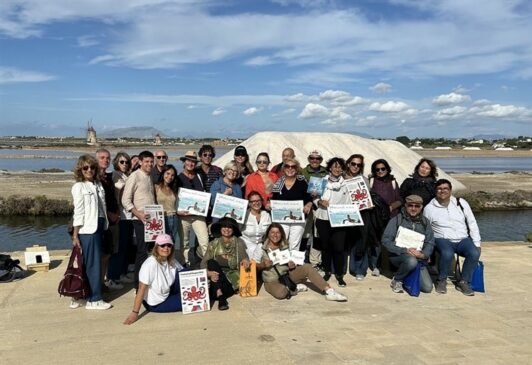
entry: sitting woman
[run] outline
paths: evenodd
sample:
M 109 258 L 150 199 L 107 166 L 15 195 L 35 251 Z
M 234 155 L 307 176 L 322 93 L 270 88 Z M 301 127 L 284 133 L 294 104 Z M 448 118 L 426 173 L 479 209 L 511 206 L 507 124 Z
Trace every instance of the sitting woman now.
M 265 239 L 262 249 L 263 252 L 261 262 L 257 265 L 257 269 L 262 270 L 262 278 L 264 282 L 265 290 L 277 299 L 288 299 L 299 292 L 308 290 L 307 286 L 303 283 L 308 280 L 322 292 L 324 292 L 327 300 L 336 301 L 347 301 L 347 297 L 333 289 L 309 263 L 297 267 L 294 262 L 290 261 L 285 265 L 278 264 L 274 265 L 269 255 L 272 251 L 279 250 L 288 250 L 289 246 L 282 226 L 278 223 L 272 223 L 266 232 Z M 279 281 L 280 277 L 287 274 L 292 282 L 297 285 L 295 290 L 291 290 Z
M 249 206 L 244 223 L 242 226 L 242 238 L 246 246 L 246 250 L 249 258 L 253 259 L 257 262 L 260 262 L 262 255 L 262 239 L 268 227 L 271 223 L 271 217 L 269 213 L 263 209 L 261 194 L 255 191 L 251 191 L 248 195 Z
M 178 274 L 183 268 L 174 258 L 174 246 L 171 236 L 167 234 L 161 234 L 157 236 L 152 252 L 152 255 L 145 260 L 141 267 L 139 274 L 139 286 L 135 297 L 133 309 L 124 322 L 124 324 L 131 324 L 137 321 L 142 303 L 147 311 L 161 313 L 182 311 L 182 307 Z
M 244 242 L 240 239 L 241 234 L 235 219 L 224 217 L 211 226 L 211 232 L 216 238 L 210 242 L 201 263 L 201 269 L 207 269 L 207 274 L 209 281 L 209 293 L 211 301 L 218 300 L 218 306 L 219 310 L 225 310 L 229 309 L 227 298 L 231 297 L 239 288 L 239 281 L 240 265 L 247 269 L 250 265 Z

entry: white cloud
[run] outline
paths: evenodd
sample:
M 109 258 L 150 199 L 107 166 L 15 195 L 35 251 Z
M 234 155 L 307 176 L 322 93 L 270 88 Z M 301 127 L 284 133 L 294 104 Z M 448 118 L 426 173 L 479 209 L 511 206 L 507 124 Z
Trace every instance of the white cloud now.
M 306 100 L 308 98 L 302 93 L 296 93 L 298 94 L 290 95 L 285 97 L 285 100 L 291 102 L 301 102 Z
M 52 75 L 39 72 L 35 71 L 22 70 L 17 68 L 0 66 L 0 84 L 26 83 L 31 82 L 43 82 L 53 80 L 57 78 Z
M 213 116 L 218 116 L 226 112 L 226 110 L 225 109 L 220 107 L 220 108 L 215 109 L 212 113 Z
M 330 112 L 328 108 L 320 104 L 312 103 L 307 103 L 301 113 L 299 114 L 298 118 L 303 119 L 307 119 L 328 116 Z
M 462 118 L 464 114 L 467 110 L 467 108 L 460 106 L 455 106 L 453 107 L 447 108 L 437 111 L 432 117 L 436 120 L 442 120 L 455 119 Z
M 344 100 L 348 98 L 350 98 L 350 94 L 348 92 L 339 90 L 327 90 L 325 91 L 320 93 L 319 95 L 319 99 L 322 100 Z
M 187 109 L 195 109 L 198 107 L 195 105 L 189 105 L 188 104 Z
M 97 45 L 100 43 L 95 36 L 91 35 L 84 35 L 86 36 L 81 36 L 77 38 L 78 46 L 81 47 L 86 48 L 84 47 L 89 47 Z
M 532 111 L 524 107 L 520 107 L 512 105 L 491 104 L 484 107 L 483 110 L 478 112 L 477 115 L 482 116 L 496 118 L 511 118 L 509 117 L 518 118 L 532 118 Z
M 409 105 L 404 102 L 398 101 L 388 101 L 383 103 L 375 102 L 370 105 L 368 109 L 371 111 L 373 111 L 389 113 L 401 112 L 406 110 L 409 109 Z
M 389 92 L 392 90 L 392 86 L 389 84 L 381 82 L 380 82 L 369 88 L 372 91 L 380 94 L 384 94 Z
M 452 92 L 448 94 L 444 94 L 440 95 L 432 100 L 433 103 L 437 105 L 445 105 L 462 103 L 471 101 L 471 97 L 469 95 L 465 95 L 453 92 Z
M 262 111 L 262 108 L 252 107 L 249 108 L 243 111 L 243 114 L 247 116 L 252 116 Z

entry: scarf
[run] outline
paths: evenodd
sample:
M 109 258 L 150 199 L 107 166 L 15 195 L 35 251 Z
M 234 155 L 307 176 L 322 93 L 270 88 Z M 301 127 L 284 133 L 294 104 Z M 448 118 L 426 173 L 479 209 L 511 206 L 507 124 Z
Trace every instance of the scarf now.
M 229 268 L 234 270 L 238 269 L 239 265 L 238 250 L 238 237 L 232 236 L 230 241 L 228 245 L 224 244 L 223 238 L 221 237 L 214 239 L 210 244 L 208 249 L 210 254 L 210 257 L 215 258 L 218 256 L 227 255 L 227 259 Z
M 327 182 L 326 189 L 334 191 L 339 191 L 343 185 L 344 183 L 344 179 L 342 176 L 336 177 L 334 177 L 330 175 L 328 175 L 327 178 Z
M 272 193 L 281 193 L 282 190 L 285 184 L 286 178 L 285 174 L 284 176 L 283 174 L 273 185 L 272 189 Z M 302 175 L 296 175 L 296 180 L 305 180 L 305 177 Z

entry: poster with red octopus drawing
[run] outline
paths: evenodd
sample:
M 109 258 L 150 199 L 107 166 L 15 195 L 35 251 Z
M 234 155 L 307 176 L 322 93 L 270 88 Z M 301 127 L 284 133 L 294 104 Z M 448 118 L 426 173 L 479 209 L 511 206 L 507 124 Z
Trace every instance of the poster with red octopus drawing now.
M 183 271 L 179 272 L 179 280 L 182 305 L 182 314 L 198 313 L 210 310 L 210 303 L 208 286 L 207 271 L 206 269 L 198 269 L 200 270 Z
M 373 203 L 371 197 L 369 188 L 361 175 L 349 180 L 345 183 L 349 191 L 350 196 L 352 204 L 356 205 L 360 211 L 361 210 L 368 209 L 373 207 Z
M 145 235 L 145 242 L 155 241 L 156 237 L 160 234 L 165 233 L 165 228 L 164 211 L 162 205 L 146 205 L 144 208 L 144 212 L 147 218 L 145 222 L 145 227 L 144 231 Z

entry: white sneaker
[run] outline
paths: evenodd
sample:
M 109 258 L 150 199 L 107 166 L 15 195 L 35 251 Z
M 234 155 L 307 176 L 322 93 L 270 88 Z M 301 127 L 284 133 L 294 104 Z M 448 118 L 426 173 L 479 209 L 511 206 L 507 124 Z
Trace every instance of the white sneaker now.
M 300 284 L 302 283 L 298 284 L 297 285 L 297 290 L 298 294 L 300 292 L 304 292 L 308 291 L 308 287 L 304 284 Z
M 344 295 L 338 292 L 332 288 L 329 288 L 326 292 L 326 300 L 332 301 L 345 302 L 349 299 Z
M 134 281 L 133 275 L 130 276 L 130 274 L 124 275 L 124 274 L 120 276 L 120 282 L 123 283 L 133 283 Z
M 69 307 L 71 309 L 76 309 L 80 307 L 84 304 L 84 301 L 81 299 L 76 299 L 72 298 Z
M 87 301 L 85 308 L 88 310 L 106 310 L 111 308 L 112 306 L 111 304 L 103 301 L 104 300 L 101 300 L 97 301 L 93 301 L 95 302 Z
M 359 281 L 363 281 L 365 278 L 365 276 L 363 275 L 358 274 L 360 275 L 356 275 L 356 280 Z
M 106 281 L 105 284 L 110 290 L 118 290 L 123 289 L 123 285 L 116 281 L 110 279 Z
M 381 276 L 380 275 L 380 270 L 377 268 L 376 268 L 372 271 L 371 275 L 377 277 Z

